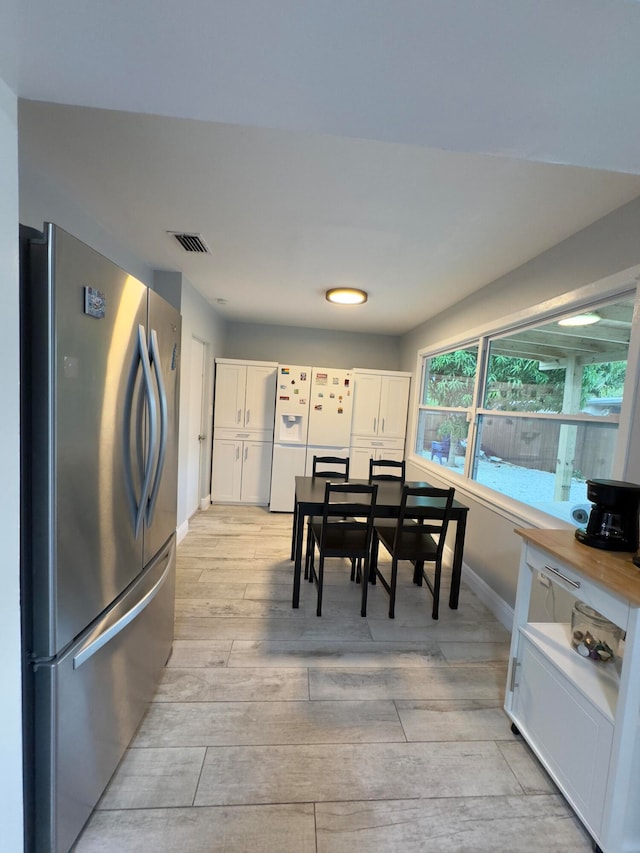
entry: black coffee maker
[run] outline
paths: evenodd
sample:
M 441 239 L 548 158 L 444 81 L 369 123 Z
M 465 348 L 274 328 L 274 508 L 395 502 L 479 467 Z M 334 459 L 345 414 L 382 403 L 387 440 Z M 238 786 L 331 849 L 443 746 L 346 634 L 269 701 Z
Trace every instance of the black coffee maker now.
M 604 550 L 634 552 L 638 550 L 639 538 L 640 485 L 621 481 L 593 479 L 587 481 L 587 498 L 593 504 L 586 528 L 576 529 L 575 538 L 584 544 Z

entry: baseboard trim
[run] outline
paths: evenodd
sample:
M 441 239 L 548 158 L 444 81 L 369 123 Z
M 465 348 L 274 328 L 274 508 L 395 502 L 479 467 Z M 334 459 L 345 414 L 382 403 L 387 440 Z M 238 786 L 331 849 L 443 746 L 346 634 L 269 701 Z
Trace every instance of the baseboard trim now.
M 188 519 L 178 526 L 177 531 L 177 545 L 185 538 L 189 531 L 189 524 Z
M 485 604 L 507 631 L 511 632 L 513 624 L 514 612 L 513 608 L 495 592 L 496 591 L 463 561 L 462 572 L 462 579 L 470 588 L 482 603 Z M 453 558 L 453 551 L 446 546 L 444 550 L 448 552 L 448 561 L 451 562 Z
M 211 499 L 210 495 L 206 496 L 200 500 L 200 509 L 201 511 L 205 511 L 209 509 L 211 505 Z

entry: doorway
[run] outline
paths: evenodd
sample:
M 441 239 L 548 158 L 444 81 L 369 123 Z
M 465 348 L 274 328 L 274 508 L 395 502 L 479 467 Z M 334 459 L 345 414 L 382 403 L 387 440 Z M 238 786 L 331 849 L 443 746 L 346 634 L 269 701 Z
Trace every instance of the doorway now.
M 187 478 L 187 517 L 190 518 L 199 508 L 202 495 L 202 484 L 203 459 L 206 443 L 207 432 L 204 428 L 204 419 L 206 347 L 203 342 L 194 337 L 191 341 L 191 352 L 189 378 L 188 457 Z

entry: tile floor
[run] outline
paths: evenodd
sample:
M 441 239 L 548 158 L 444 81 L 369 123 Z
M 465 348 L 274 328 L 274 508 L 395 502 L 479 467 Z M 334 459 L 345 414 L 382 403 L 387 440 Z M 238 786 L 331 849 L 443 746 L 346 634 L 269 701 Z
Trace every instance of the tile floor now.
M 432 622 L 427 590 L 413 587 L 409 565 L 400 575 L 395 621 L 387 618 L 388 599 L 380 584 L 370 589 L 368 618 L 359 617 L 359 587 L 349 581 L 348 569 L 334 560 L 325 574 L 323 617 L 315 617 L 315 587 L 303 582 L 300 610 L 291 609 L 290 515 L 272 514 L 262 508 L 217 506 L 195 517 L 178 551 L 176 634 L 173 652 L 152 705 L 74 850 L 78 853 L 145 851 L 160 853 L 441 853 L 448 851 L 538 851 L 568 853 L 592 850 L 589 838 L 522 741 L 513 736 L 502 708 L 509 634 L 463 584 L 459 610 L 448 610 L 448 583 L 444 584 L 440 621 Z

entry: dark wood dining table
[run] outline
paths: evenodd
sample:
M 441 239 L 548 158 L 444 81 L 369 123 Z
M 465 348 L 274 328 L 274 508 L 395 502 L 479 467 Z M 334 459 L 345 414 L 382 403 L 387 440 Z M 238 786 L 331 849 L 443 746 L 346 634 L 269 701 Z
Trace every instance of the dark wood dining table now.
M 312 516 L 322 516 L 327 478 L 296 476 L 292 537 L 291 558 L 294 562 L 293 608 L 299 608 L 300 587 L 302 564 L 302 554 L 305 518 Z M 456 523 L 449 607 L 457 610 L 458 604 L 468 507 L 454 499 L 450 518 Z M 398 481 L 379 481 L 375 513 L 378 518 L 398 518 L 403 485 Z M 414 487 L 427 487 L 431 484 L 421 481 L 407 481 L 406 485 Z M 442 506 L 434 500 L 434 518 L 442 517 Z M 427 505 L 432 501 L 427 498 L 418 498 L 420 504 Z M 369 483 L 365 479 L 349 479 L 353 483 Z

